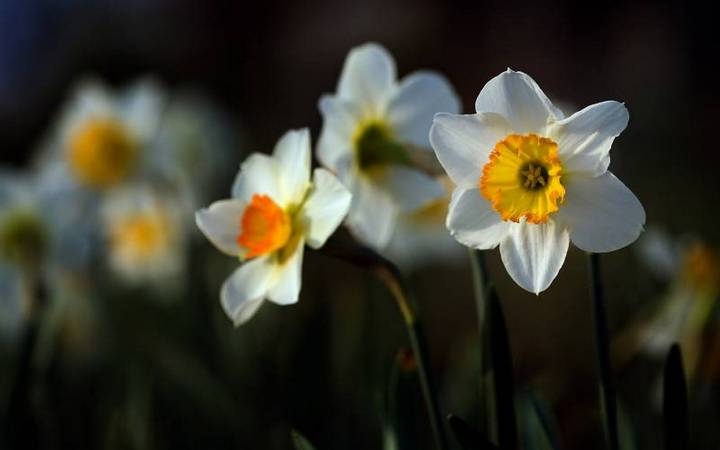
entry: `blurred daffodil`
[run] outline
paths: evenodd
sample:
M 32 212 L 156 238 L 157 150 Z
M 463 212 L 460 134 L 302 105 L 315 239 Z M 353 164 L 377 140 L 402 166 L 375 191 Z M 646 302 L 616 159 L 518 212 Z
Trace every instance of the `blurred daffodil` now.
M 664 279 L 670 282 L 669 288 L 654 313 L 644 317 L 617 338 L 616 343 L 625 359 L 633 355 L 627 350 L 639 348 L 647 354 L 659 358 L 665 358 L 672 344 L 678 342 L 681 346 L 688 376 L 696 371 L 699 359 L 703 354 L 703 336 L 709 323 L 720 292 L 720 257 L 716 251 L 698 239 L 674 239 L 665 232 L 658 229 L 651 229 L 639 242 L 638 250 L 644 263 Z
M 442 176 L 437 179 L 446 188 L 446 195 L 424 205 L 413 211 L 399 214 L 396 228 L 388 245 L 383 254 L 406 270 L 412 270 L 434 264 L 444 264 L 464 261 L 465 253 L 462 246 L 448 234 L 445 223 L 452 192 L 454 186 L 447 176 Z
M 332 174 L 321 168 L 316 168 L 310 180 L 310 139 L 308 129 L 286 132 L 277 143 L 272 156 L 256 153 L 252 155 L 243 163 L 232 190 L 232 199 L 218 201 L 196 213 L 196 223 L 209 240 L 222 252 L 239 258 L 244 262 L 224 283 L 220 292 L 222 306 L 236 326 L 250 319 L 266 299 L 277 304 L 285 305 L 297 302 L 301 286 L 301 269 L 305 242 L 312 248 L 321 247 L 347 214 L 352 195 Z
M 24 319 L 33 314 L 35 303 L 31 292 L 43 271 L 44 261 L 49 253 L 50 240 L 48 227 L 43 219 L 39 207 L 37 193 L 31 177 L 23 173 L 7 170 L 0 172 L 0 335 L 14 337 Z
M 61 167 L 64 174 L 80 186 L 90 190 L 103 190 L 117 186 L 142 171 L 148 158 L 147 145 L 155 136 L 164 101 L 164 95 L 157 83 L 149 79 L 143 79 L 119 93 L 113 93 L 97 80 L 86 80 L 78 85 L 61 114 L 57 130 L 47 144 L 43 163 Z
M 238 137 L 231 119 L 207 98 L 199 93 L 190 91 L 184 91 L 171 96 L 158 128 L 157 151 L 153 152 L 153 167 L 157 167 L 169 174 L 171 179 L 176 179 L 188 189 L 193 210 L 207 203 L 220 188 L 220 184 L 234 175 L 234 169 L 239 161 L 238 150 Z
M 502 260 L 511 277 L 520 287 L 537 294 L 549 286 L 562 266 L 571 240 L 580 249 L 590 252 L 610 252 L 632 243 L 641 233 L 645 220 L 644 209 L 633 193 L 608 170 L 612 141 L 627 127 L 628 113 L 622 103 L 608 101 L 591 105 L 566 118 L 549 100 L 531 77 L 509 69 L 488 82 L 478 96 L 475 106 L 477 113 L 468 115 L 437 114 L 430 132 L 430 140 L 441 163 L 457 187 L 454 191 L 446 226 L 458 241 L 472 248 L 490 249 L 499 245 Z
M 128 188 L 117 190 L 106 197 L 102 209 L 102 222 L 106 240 L 109 266 L 120 278 L 132 284 L 153 283 L 164 282 L 163 286 L 180 281 L 184 272 L 187 256 L 187 230 L 186 209 L 182 201 L 157 187 L 153 188 L 142 185 L 136 185 Z
M 49 242 L 48 243 L 47 227 L 42 218 L 34 185 L 29 176 L 20 173 L 4 172 L 0 176 L 0 259 L 24 267 L 36 267 L 41 259 L 47 254 Z
M 418 169 L 413 154 L 430 148 L 427 133 L 436 112 L 459 112 L 459 102 L 449 82 L 439 74 L 425 71 L 412 73 L 398 82 L 394 60 L 387 50 L 376 44 L 365 44 L 351 50 L 345 61 L 335 95 L 323 95 L 318 104 L 324 120 L 317 151 L 320 162 L 333 170 L 353 194 L 353 201 L 346 223 L 355 236 L 365 244 L 377 250 L 383 249 L 391 239 L 399 214 L 416 210 L 444 196 L 443 186 L 431 176 Z

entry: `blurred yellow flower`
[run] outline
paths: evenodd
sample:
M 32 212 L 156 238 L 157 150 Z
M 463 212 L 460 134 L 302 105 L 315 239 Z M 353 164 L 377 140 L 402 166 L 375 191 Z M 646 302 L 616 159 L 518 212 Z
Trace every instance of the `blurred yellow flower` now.
M 119 277 L 130 283 L 159 282 L 181 277 L 185 268 L 187 235 L 184 205 L 170 194 L 159 189 L 141 185 L 136 185 L 110 193 L 104 201 L 101 212 L 104 233 L 107 238 L 107 250 L 109 266 Z
M 124 179 L 131 171 L 136 162 L 137 152 L 137 146 L 129 132 L 119 122 L 109 119 L 98 118 L 87 120 L 73 131 L 68 143 L 68 160 L 70 167 L 77 178 L 82 182 L 90 186 L 99 188 L 115 185 Z
M 80 186 L 92 190 L 103 190 L 117 186 L 144 170 L 151 162 L 149 147 L 155 138 L 165 101 L 162 89 L 154 80 L 147 78 L 140 80 L 120 92 L 113 92 L 100 82 L 92 79 L 82 81 L 78 84 L 60 115 L 56 131 L 47 143 L 41 162 L 47 166 L 60 166 L 64 175 Z

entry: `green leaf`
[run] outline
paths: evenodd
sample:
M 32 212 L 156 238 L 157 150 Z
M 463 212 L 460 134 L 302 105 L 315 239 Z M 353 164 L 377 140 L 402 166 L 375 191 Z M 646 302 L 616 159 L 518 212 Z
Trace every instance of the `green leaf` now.
M 503 449 L 517 449 L 518 443 L 516 419 L 514 401 L 515 397 L 514 386 L 514 373 L 510 346 L 504 314 L 496 291 L 493 286 L 489 286 L 487 308 L 487 341 L 489 349 L 490 368 L 493 374 L 494 396 L 494 401 L 497 424 L 497 434 L 499 447 Z
M 291 437 L 295 450 L 315 450 L 315 448 L 301 433 L 296 430 L 291 430 Z
M 679 450 L 688 448 L 689 438 L 687 394 L 687 390 L 681 351 L 677 343 L 671 347 L 665 364 L 663 390 L 663 404 L 665 450 Z
M 555 426 L 554 421 L 543 402 L 531 391 L 528 390 L 519 400 L 519 410 L 522 434 L 523 448 L 527 450 L 553 450 L 559 448 L 555 430 Z
M 637 450 L 636 439 L 630 416 L 627 413 L 621 402 L 618 402 L 618 434 L 620 449 L 625 450 Z
M 464 450 L 498 450 L 498 447 L 491 443 L 485 435 L 463 420 L 458 417 L 451 414 L 448 417 L 448 421 L 451 429 L 456 439 Z

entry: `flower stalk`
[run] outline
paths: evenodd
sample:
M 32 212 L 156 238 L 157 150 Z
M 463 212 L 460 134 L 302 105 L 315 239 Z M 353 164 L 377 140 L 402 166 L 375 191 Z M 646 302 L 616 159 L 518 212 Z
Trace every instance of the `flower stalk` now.
M 374 271 L 378 277 L 385 285 L 395 300 L 403 317 L 412 349 L 418 364 L 418 371 L 421 387 L 432 429 L 436 448 L 440 450 L 447 448 L 443 427 L 442 416 L 436 400 L 437 396 L 435 390 L 434 383 L 431 378 L 428 362 L 429 358 L 424 330 L 417 316 L 417 309 L 404 287 L 397 270 L 391 270 L 389 266 L 381 266 Z
M 394 264 L 368 248 L 356 246 L 350 247 L 337 245 L 336 237 L 332 237 L 323 249 L 329 255 L 346 260 L 358 266 L 369 270 L 377 276 L 379 280 L 383 282 L 395 301 L 404 320 L 412 350 L 417 363 L 417 368 L 422 392 L 432 430 L 436 449 L 444 450 L 448 447 L 446 438 L 434 383 L 429 370 L 429 359 L 426 339 L 423 328 L 418 316 L 417 307 L 402 279 L 400 272 Z
M 609 346 L 609 336 L 606 312 L 603 295 L 603 285 L 600 272 L 599 255 L 595 253 L 589 253 L 589 263 L 590 291 L 593 309 L 593 319 L 598 367 L 600 398 L 603 415 L 604 428 L 607 446 L 611 450 L 618 450 L 619 446 L 616 395 L 612 374 Z

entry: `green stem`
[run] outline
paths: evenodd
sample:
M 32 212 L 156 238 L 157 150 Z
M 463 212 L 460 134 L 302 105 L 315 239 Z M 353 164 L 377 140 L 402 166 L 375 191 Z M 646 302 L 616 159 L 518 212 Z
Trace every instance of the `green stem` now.
M 436 401 L 437 397 L 429 370 L 427 345 L 423 328 L 418 318 L 417 307 L 409 296 L 408 291 L 396 266 L 390 261 L 368 248 L 360 246 L 355 243 L 342 242 L 336 232 L 323 248 L 323 252 L 331 256 L 342 259 L 355 265 L 371 271 L 383 282 L 393 297 L 403 317 L 408 333 L 411 346 L 417 362 L 421 388 L 432 429 L 436 448 L 442 450 L 447 449 L 447 441 L 439 406 Z
M 28 448 L 47 447 L 37 415 L 33 408 L 31 392 L 37 376 L 33 363 L 42 319 L 45 312 L 46 296 L 43 285 L 37 272 L 26 270 L 23 274 L 23 305 L 25 320 L 20 343 L 19 357 L 8 405 L 9 415 L 7 434 L 10 442 L 18 448 Z
M 469 253 L 473 286 L 478 329 L 478 336 L 481 350 L 480 367 L 478 385 L 478 393 L 480 397 L 479 407 L 480 421 L 483 427 L 483 431 L 495 439 L 497 439 L 496 433 L 494 433 L 496 426 L 489 413 L 490 406 L 488 396 L 486 392 L 486 378 L 489 373 L 488 351 L 481 351 L 487 347 L 486 317 L 487 301 L 488 276 L 483 253 L 481 250 L 469 249 Z
M 475 296 L 476 308 L 476 312 L 478 320 L 478 327 L 481 332 L 485 322 L 486 297 L 488 285 L 488 276 L 483 253 L 481 250 L 469 249 L 473 286 Z
M 619 450 L 616 395 L 613 381 L 609 347 L 609 336 L 606 311 L 603 296 L 603 286 L 600 273 L 599 256 L 594 253 L 589 253 L 590 292 L 593 306 L 593 317 L 600 387 L 600 398 L 603 414 L 605 436 L 607 445 L 610 450 Z
M 396 271 L 390 270 L 386 267 L 380 267 L 375 271 L 379 278 L 383 281 L 395 300 L 402 315 L 407 329 L 411 346 L 417 362 L 419 379 L 434 438 L 436 449 L 442 450 L 448 447 L 444 431 L 442 417 L 439 406 L 436 401 L 437 396 L 429 369 L 427 343 L 422 325 L 418 319 L 415 305 L 409 298 Z

